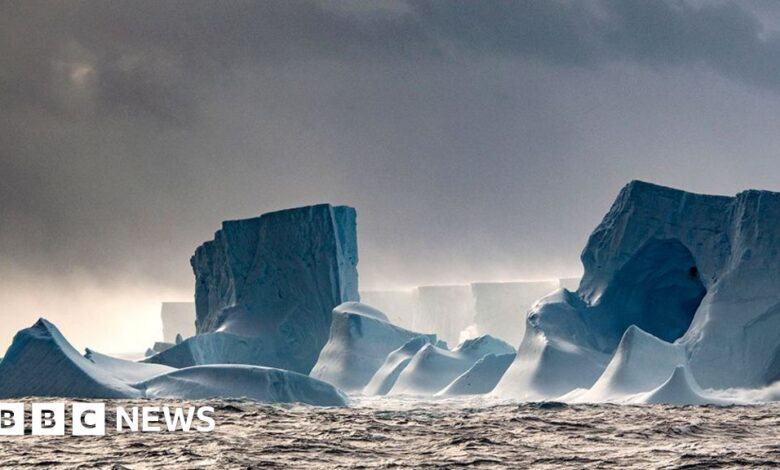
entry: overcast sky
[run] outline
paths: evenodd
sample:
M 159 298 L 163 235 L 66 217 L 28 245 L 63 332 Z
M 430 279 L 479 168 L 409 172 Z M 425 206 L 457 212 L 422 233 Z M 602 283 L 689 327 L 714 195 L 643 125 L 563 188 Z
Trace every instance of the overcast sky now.
M 57 323 L 76 344 L 109 351 L 141 350 L 159 336 L 159 301 L 192 299 L 193 279 L 188 257 L 227 219 L 250 217 L 267 211 L 320 202 L 353 205 L 358 211 L 361 286 L 379 288 L 473 281 L 552 278 L 580 274 L 579 252 L 621 187 L 636 178 L 701 192 L 732 194 L 747 188 L 780 190 L 780 8 L 774 2 L 670 1 L 344 1 L 340 2 L 60 1 L 2 1 L 0 12 L 0 350 L 13 333 L 43 315 Z

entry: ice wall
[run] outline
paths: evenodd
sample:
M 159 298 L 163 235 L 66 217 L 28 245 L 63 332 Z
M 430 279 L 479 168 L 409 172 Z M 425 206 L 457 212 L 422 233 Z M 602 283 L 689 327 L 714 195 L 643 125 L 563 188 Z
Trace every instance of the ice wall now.
M 554 295 L 542 301 L 528 316 L 526 333 L 517 358 L 496 389 L 506 396 L 522 394 L 521 388 L 529 383 L 537 383 L 542 371 L 531 365 L 574 351 L 579 359 L 594 354 L 613 354 L 626 329 L 633 324 L 651 335 L 684 346 L 693 378 L 704 387 L 758 387 L 778 378 L 777 361 L 780 325 L 780 194 L 753 190 L 743 192 L 734 197 L 699 195 L 634 180 L 624 188 L 608 213 L 590 237 L 581 257 L 585 273 L 576 295 Z M 593 386 L 593 373 L 573 381 L 563 375 L 545 383 L 548 389 L 561 390 Z M 533 354 L 523 356 L 524 343 Z
M 474 324 L 479 334 L 488 334 L 502 339 L 516 346 L 520 343 L 525 329 L 525 319 L 528 311 L 537 300 L 557 289 L 559 284 L 557 281 L 542 281 L 538 282 L 505 282 L 475 283 L 471 284 L 474 306 Z
M 361 291 L 360 296 L 361 302 L 365 304 L 370 305 L 385 313 L 391 322 L 399 326 L 406 328 L 413 328 L 413 321 L 417 307 L 417 296 L 415 290 L 385 290 L 379 291 L 375 290 L 373 291 Z
M 351 207 L 321 204 L 265 214 L 257 218 L 224 222 L 212 241 L 207 242 L 198 248 L 191 260 L 196 280 L 196 325 L 198 333 L 219 332 L 254 338 L 263 344 L 264 358 L 252 363 L 309 373 L 328 338 L 332 309 L 344 301 L 359 301 L 357 268 L 356 211 Z M 226 356 L 223 362 L 237 362 Z
M 192 302 L 163 302 L 161 308 L 161 317 L 163 328 L 163 341 L 169 343 L 175 343 L 176 335 L 179 334 L 185 339 L 196 334 L 195 323 L 195 304 Z
M 474 314 L 473 305 L 473 299 L 470 286 L 466 285 L 446 285 L 444 286 L 421 286 L 416 289 L 418 304 L 413 321 L 413 330 L 418 331 L 432 332 L 437 334 L 439 338 L 450 344 L 459 344 L 460 332 L 472 323 Z

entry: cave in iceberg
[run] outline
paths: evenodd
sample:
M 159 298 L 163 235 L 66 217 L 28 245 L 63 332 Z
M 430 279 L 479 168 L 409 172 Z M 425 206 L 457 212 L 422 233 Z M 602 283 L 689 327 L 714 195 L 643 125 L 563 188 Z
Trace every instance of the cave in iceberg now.
M 517 357 L 494 391 L 499 395 L 524 398 L 553 398 L 576 388 L 590 388 L 601 375 L 627 329 L 632 325 L 663 342 L 677 344 L 684 352 L 690 377 L 705 388 L 758 387 L 780 378 L 778 354 L 780 342 L 780 222 L 780 193 L 749 190 L 732 197 L 695 194 L 634 180 L 623 188 L 609 212 L 591 235 L 580 257 L 585 271 L 577 292 L 562 290 L 541 299 L 527 315 L 525 332 Z M 583 366 L 571 368 L 575 362 Z

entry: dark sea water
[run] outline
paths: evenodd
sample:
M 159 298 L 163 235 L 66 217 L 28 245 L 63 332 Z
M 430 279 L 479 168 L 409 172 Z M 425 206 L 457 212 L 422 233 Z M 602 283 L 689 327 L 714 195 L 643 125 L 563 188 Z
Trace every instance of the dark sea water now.
M 780 468 L 780 404 L 722 407 L 693 407 L 538 404 L 493 404 L 478 400 L 455 400 L 426 403 L 396 400 L 362 400 L 350 408 L 318 408 L 298 405 L 274 406 L 242 401 L 173 402 L 106 401 L 108 410 L 116 406 L 169 405 L 215 406 L 216 429 L 212 432 L 116 433 L 112 413 L 107 411 L 109 432 L 104 437 L 46 437 L 36 436 L 0 437 L 0 463 L 7 468 L 213 469 L 310 468 L 648 468 Z

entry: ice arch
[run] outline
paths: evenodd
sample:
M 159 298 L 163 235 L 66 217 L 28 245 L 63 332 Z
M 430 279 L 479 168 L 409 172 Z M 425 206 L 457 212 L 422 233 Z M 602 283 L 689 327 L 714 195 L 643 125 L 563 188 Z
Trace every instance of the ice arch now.
M 682 336 L 688 329 L 701 302 L 707 291 L 700 278 L 699 270 L 691 251 L 677 239 L 650 239 L 616 272 L 611 282 L 594 306 L 598 317 L 610 323 L 603 331 L 614 332 L 617 340 L 630 325 L 634 325 L 664 341 L 673 342 Z

